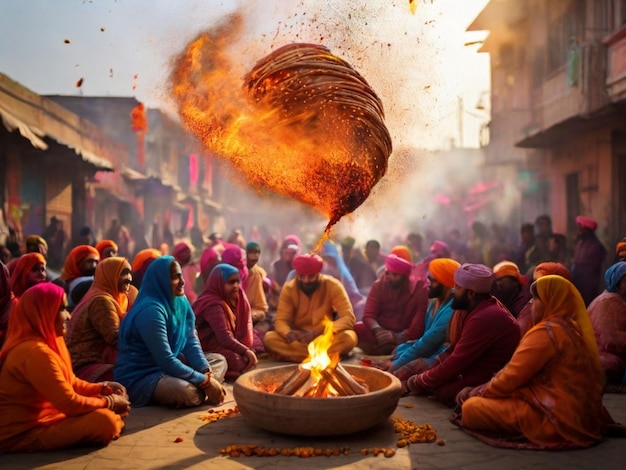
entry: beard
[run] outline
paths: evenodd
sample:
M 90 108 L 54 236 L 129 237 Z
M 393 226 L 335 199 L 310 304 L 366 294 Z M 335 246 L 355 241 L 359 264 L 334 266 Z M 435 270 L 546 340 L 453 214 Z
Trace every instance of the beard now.
M 452 302 L 450 307 L 454 310 L 468 310 L 469 308 L 469 298 L 467 294 L 467 292 L 460 298 L 454 297 Z
M 444 287 L 442 284 L 440 284 L 436 286 L 437 287 L 431 285 L 429 288 L 428 293 L 428 298 L 432 299 L 433 298 L 439 298 L 442 296 Z
M 313 294 L 319 287 L 322 281 L 318 280 L 313 282 L 305 283 L 298 281 L 298 285 L 300 290 L 306 295 L 309 296 Z

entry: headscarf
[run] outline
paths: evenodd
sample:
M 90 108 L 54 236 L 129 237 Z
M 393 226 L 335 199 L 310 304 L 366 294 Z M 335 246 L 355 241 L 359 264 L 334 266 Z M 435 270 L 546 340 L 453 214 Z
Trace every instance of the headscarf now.
M 178 261 L 181 266 L 185 266 L 191 262 L 192 255 L 192 251 L 190 246 L 185 242 L 181 242 L 176 244 L 173 250 L 172 254 L 174 258 Z
M 386 270 L 402 275 L 409 276 L 413 267 L 412 263 L 394 254 L 389 254 L 386 258 L 385 262 L 385 266 Z
M 518 267 L 514 262 L 508 261 L 502 261 L 493 266 L 493 272 L 496 279 L 500 279 L 504 277 L 512 277 L 516 279 L 522 286 L 526 284 L 526 279 L 521 273 Z
M 349 296 L 352 300 L 355 296 L 359 298 L 364 296 L 360 293 L 353 277 L 342 256 L 341 257 L 335 243 L 327 239 L 323 245 L 323 249 L 322 256 L 325 257 L 332 258 L 339 274 L 339 279 L 344 287 Z
M 295 270 L 297 275 L 310 275 L 320 273 L 322 269 L 323 265 L 323 261 L 321 257 L 315 254 L 305 254 L 296 256 L 293 260 L 292 265 Z
M 0 362 L 4 361 L 11 350 L 26 341 L 35 341 L 44 343 L 60 356 L 65 367 L 63 371 L 66 379 L 71 382 L 73 375 L 70 356 L 63 336 L 58 336 L 56 330 L 56 323 L 65 293 L 63 288 L 50 282 L 38 284 L 27 290 L 24 293 L 13 309 L 8 327 L 6 339 L 4 345 L 0 351 Z
M 99 257 L 99 253 L 97 249 L 89 245 L 78 245 L 70 251 L 66 259 L 60 275 L 61 279 L 67 282 L 83 275 L 79 267 L 80 262 L 90 254 L 93 254 Z
M 480 264 L 473 264 L 465 263 L 456 270 L 454 276 L 455 283 L 461 287 L 471 290 L 477 293 L 490 293 L 495 277 L 492 271 L 487 266 Z
M 240 280 L 242 284 L 247 280 L 248 276 L 248 271 L 246 259 L 246 253 L 243 248 L 236 245 L 229 244 L 222 254 L 221 258 L 223 263 L 233 266 L 239 270 Z
M 571 282 L 558 275 L 547 275 L 538 279 L 533 285 L 537 295 L 546 308 L 543 319 L 529 331 L 540 327 L 543 322 L 556 318 L 560 318 L 570 323 L 582 338 L 590 357 L 595 364 L 597 370 L 602 372 L 597 344 L 595 339 L 594 332 L 585 304 L 579 291 Z
M 30 246 L 37 247 L 37 253 L 40 250 L 39 245 L 43 245 L 46 251 L 48 250 L 48 244 L 46 240 L 42 237 L 38 235 L 31 235 L 26 238 L 25 243 L 26 247 Z
M 162 255 L 161 251 L 152 248 L 148 248 L 140 251 L 135 255 L 132 265 L 133 278 L 135 286 L 140 286 L 146 271 L 148 267 L 154 260 L 158 258 Z
M 120 327 L 120 336 L 130 330 L 135 317 L 149 311 L 162 313 L 165 319 L 169 343 L 174 356 L 178 356 L 186 343 L 186 336 L 190 328 L 195 328 L 195 317 L 186 296 L 176 296 L 172 293 L 170 268 L 175 258 L 169 255 L 165 255 L 158 258 L 151 263 L 146 272 L 133 307 L 126 315 Z
M 110 240 L 102 240 L 96 244 L 95 247 L 98 252 L 99 252 L 100 258 L 100 259 L 104 259 L 105 258 L 104 254 L 104 250 L 107 248 L 113 248 L 116 253 L 118 252 L 118 246 L 114 241 Z
M 224 287 L 228 279 L 234 274 L 238 274 L 239 270 L 230 264 L 220 263 L 212 269 L 206 282 L 203 291 L 194 303 L 194 311 L 200 312 L 208 310 L 211 306 L 218 305 L 222 305 L 226 318 L 226 322 L 231 332 L 236 339 L 247 347 L 252 347 L 253 337 L 251 323 L 250 305 L 241 285 L 239 291 L 237 305 L 232 305 L 224 292 Z
M 583 228 L 586 228 L 592 231 L 596 230 L 598 225 L 596 221 L 586 216 L 578 215 L 575 220 L 576 224 Z
M 618 284 L 624 275 L 626 275 L 626 261 L 621 261 L 616 263 L 609 267 L 605 273 L 605 284 L 608 292 L 617 293 Z
M 294 244 L 298 246 L 298 248 L 301 248 L 302 244 L 300 239 L 297 235 L 293 234 L 290 234 L 285 237 L 283 242 L 284 246 L 286 246 Z
M 46 260 L 43 255 L 39 253 L 31 252 L 32 253 L 27 253 L 21 256 L 18 260 L 11 276 L 11 288 L 15 296 L 19 298 L 29 288 L 26 284 L 30 273 L 35 266 L 40 263 L 46 266 Z
M 412 265 L 413 261 L 413 256 L 411 250 L 407 246 L 403 245 L 396 245 L 398 246 L 394 246 L 389 253 L 397 256 L 411 263 Z
M 208 278 L 210 273 L 215 266 L 221 262 L 221 259 L 218 253 L 212 247 L 208 247 L 203 251 L 200 262 L 201 275 L 205 283 Z
M 454 287 L 454 272 L 460 267 L 460 263 L 450 258 L 435 258 L 429 264 L 429 272 L 438 282 L 445 286 L 450 288 Z
M 4 263 L 0 262 L 0 313 L 6 304 L 12 301 L 15 297 L 11 288 L 10 277 L 8 269 Z
M 93 283 L 81 300 L 72 311 L 71 318 L 67 334 L 68 340 L 70 339 L 74 327 L 80 317 L 88 311 L 89 307 L 93 300 L 99 297 L 109 297 L 114 303 L 120 320 L 124 317 L 127 311 L 129 300 L 126 294 L 118 291 L 119 279 L 123 270 L 126 259 L 122 257 L 110 257 L 104 259 L 98 263 L 94 277 Z

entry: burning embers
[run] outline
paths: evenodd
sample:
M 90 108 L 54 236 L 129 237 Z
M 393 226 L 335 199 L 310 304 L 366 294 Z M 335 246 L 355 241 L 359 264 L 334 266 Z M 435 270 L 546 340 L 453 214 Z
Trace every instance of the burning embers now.
M 364 202 L 373 187 L 386 172 L 388 158 L 392 150 L 391 138 L 383 122 L 384 113 L 381 101 L 365 80 L 347 63 L 322 46 L 311 44 L 290 44 L 275 51 L 259 61 L 246 76 L 242 87 L 226 50 L 241 29 L 241 19 L 234 15 L 228 24 L 217 30 L 199 36 L 178 58 L 172 77 L 172 91 L 184 124 L 213 152 L 232 161 L 253 186 L 269 189 L 308 204 L 329 217 L 329 227 Z
M 340 396 L 361 395 L 369 392 L 369 387 L 365 381 L 357 377 L 352 376 L 339 362 L 339 354 L 331 359 L 327 353 L 332 341 L 332 321 L 326 324 L 324 333 L 313 340 L 308 346 L 309 356 L 286 381 L 280 384 L 264 384 L 263 388 L 268 392 L 276 394 L 318 398 Z

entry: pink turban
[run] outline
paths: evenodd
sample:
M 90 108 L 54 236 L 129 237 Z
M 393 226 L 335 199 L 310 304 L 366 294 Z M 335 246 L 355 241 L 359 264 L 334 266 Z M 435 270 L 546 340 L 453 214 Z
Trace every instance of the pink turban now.
M 450 250 L 448 244 L 444 242 L 439 240 L 435 240 L 432 244 L 430 248 L 430 252 L 435 255 L 439 257 L 448 257 L 450 254 Z
M 190 263 L 192 257 L 192 253 L 191 248 L 186 242 L 181 242 L 176 244 L 173 250 L 172 256 L 179 262 L 182 267 Z
M 386 258 L 385 264 L 385 268 L 389 271 L 399 274 L 408 276 L 411 272 L 413 265 L 409 262 L 402 258 L 394 254 L 389 254 Z
M 493 273 L 487 266 L 480 264 L 473 264 L 465 263 L 455 271 L 454 280 L 457 285 L 463 288 L 471 290 L 479 294 L 484 293 L 490 293 L 495 277 Z
M 580 227 L 589 229 L 593 231 L 595 231 L 598 225 L 597 222 L 590 218 L 583 216 L 577 216 L 575 220 L 577 225 L 581 226 Z
M 320 273 L 322 269 L 323 265 L 323 261 L 321 257 L 317 255 L 303 254 L 295 257 L 292 262 L 292 265 L 298 275 L 310 275 Z

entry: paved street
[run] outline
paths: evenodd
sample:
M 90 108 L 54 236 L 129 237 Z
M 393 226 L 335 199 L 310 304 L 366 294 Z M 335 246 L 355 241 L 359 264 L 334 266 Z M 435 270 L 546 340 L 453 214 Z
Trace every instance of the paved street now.
M 425 397 L 403 397 L 393 416 L 411 420 L 417 424 L 430 423 L 445 442 L 442 446 L 435 443 L 413 444 L 401 449 L 395 447 L 397 439 L 390 421 L 380 427 L 354 435 L 331 438 L 304 438 L 278 435 L 253 427 L 239 414 L 210 423 L 202 419 L 208 416 L 208 407 L 180 410 L 151 407 L 133 409 L 126 421 L 126 427 L 122 437 L 105 448 L 83 448 L 40 454 L 0 455 L 0 469 L 53 469 L 76 470 L 141 469 L 237 469 L 266 468 L 274 470 L 287 469 L 496 469 L 604 469 L 623 468 L 626 455 L 626 439 L 608 439 L 597 446 L 587 450 L 550 452 L 542 451 L 521 451 L 492 448 L 464 433 L 448 421 L 450 410 Z M 349 455 L 302 458 L 278 456 L 272 457 L 226 457 L 219 454 L 220 449 L 232 444 L 284 448 L 292 448 L 308 446 L 323 449 L 350 448 Z M 616 421 L 626 423 L 626 394 L 606 394 L 605 404 Z M 396 452 L 393 457 L 361 455 L 361 448 L 394 448 Z M 232 386 L 227 385 L 228 393 L 226 401 L 219 409 L 233 408 Z M 263 359 L 260 366 L 269 367 L 278 364 Z

